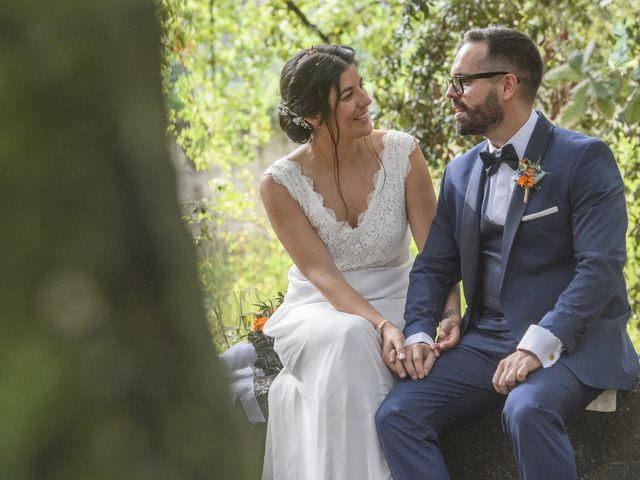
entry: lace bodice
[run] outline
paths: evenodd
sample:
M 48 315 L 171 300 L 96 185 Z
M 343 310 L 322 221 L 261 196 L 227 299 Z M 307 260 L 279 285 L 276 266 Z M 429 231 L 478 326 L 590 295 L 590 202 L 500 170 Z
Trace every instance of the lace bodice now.
M 372 179 L 374 187 L 368 198 L 367 207 L 359 216 L 357 225 L 354 229 L 347 221 L 337 221 L 334 211 L 324 206 L 323 196 L 315 191 L 312 179 L 303 174 L 300 164 L 285 157 L 276 161 L 266 170 L 265 174 L 271 174 L 275 181 L 287 188 L 290 195 L 296 200 L 316 231 L 327 247 L 338 268 L 342 271 L 350 271 L 379 266 L 396 266 L 407 260 L 409 255 L 409 241 L 405 200 L 405 179 L 411 168 L 409 157 L 416 145 L 416 140 L 408 134 L 397 131 L 388 131 L 383 138 L 384 147 L 380 156 L 383 167 L 378 170 Z

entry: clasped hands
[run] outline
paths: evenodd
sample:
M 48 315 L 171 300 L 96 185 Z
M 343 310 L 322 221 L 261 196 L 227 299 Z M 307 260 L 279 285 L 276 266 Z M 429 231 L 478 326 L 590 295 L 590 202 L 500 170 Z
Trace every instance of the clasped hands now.
M 437 358 L 445 351 L 454 347 L 460 341 L 460 320 L 449 319 L 441 320 L 439 333 L 436 342 L 430 345 L 421 342 L 404 347 L 404 338 L 400 330 L 392 326 L 383 330 L 383 342 L 382 357 L 388 368 L 404 379 L 408 374 L 413 380 L 422 379 L 429 374 Z M 492 383 L 497 393 L 506 395 L 519 383 L 524 381 L 529 373 L 539 368 L 541 364 L 537 357 L 531 352 L 523 350 L 518 350 L 500 361 L 492 379 Z
M 450 317 L 440 322 L 440 330 L 437 338 L 437 342 L 430 345 L 420 342 L 405 347 L 403 334 L 397 328 L 390 326 L 382 330 L 383 341 L 382 358 L 388 368 L 404 379 L 408 374 L 413 380 L 425 378 L 431 370 L 436 359 L 444 351 L 454 347 L 460 341 L 460 319 Z

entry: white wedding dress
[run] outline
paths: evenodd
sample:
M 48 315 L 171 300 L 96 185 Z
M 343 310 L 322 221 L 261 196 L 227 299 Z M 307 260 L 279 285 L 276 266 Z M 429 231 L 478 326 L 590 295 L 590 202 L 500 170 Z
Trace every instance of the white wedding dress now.
M 294 265 L 289 272 L 289 285 L 284 302 L 266 324 L 265 333 L 275 338 L 275 348 L 285 366 L 270 387 L 268 429 L 263 478 L 271 480 L 373 480 L 392 479 L 378 439 L 374 419 L 377 408 L 394 384 L 394 378 L 381 359 L 381 338 L 371 324 L 362 317 L 337 311 Z M 415 139 L 405 133 L 390 131 L 385 134 L 381 158 L 383 166 L 375 175 L 367 209 L 359 216 L 357 228 L 353 228 L 346 222 L 337 222 L 333 211 L 324 206 L 322 196 L 314 191 L 311 179 L 303 175 L 299 164 L 284 158 L 273 163 L 266 172 L 288 189 L 328 248 L 334 261 L 348 282 L 384 316 L 400 328 L 404 326 L 403 313 L 411 264 L 405 202 L 405 178 L 410 169 L 409 156 L 417 144 Z

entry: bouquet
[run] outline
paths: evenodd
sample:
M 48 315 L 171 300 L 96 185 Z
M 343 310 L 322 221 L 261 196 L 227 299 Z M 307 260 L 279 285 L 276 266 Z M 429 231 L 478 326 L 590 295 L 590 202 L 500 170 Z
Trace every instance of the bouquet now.
M 247 336 L 248 341 L 253 345 L 256 351 L 256 359 L 255 366 L 263 370 L 267 376 L 276 375 L 284 367 L 274 349 L 274 339 L 263 334 L 263 329 L 269 318 L 281 304 L 284 298 L 283 294 L 279 292 L 275 302 L 269 300 L 255 305 L 259 310 L 259 315 L 253 321 Z

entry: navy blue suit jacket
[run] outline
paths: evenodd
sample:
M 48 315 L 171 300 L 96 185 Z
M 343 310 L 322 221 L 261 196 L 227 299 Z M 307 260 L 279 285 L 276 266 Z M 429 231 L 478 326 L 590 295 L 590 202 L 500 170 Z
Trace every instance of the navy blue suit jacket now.
M 565 349 L 559 361 L 565 363 L 584 384 L 599 388 L 628 389 L 633 386 L 639 369 L 638 358 L 625 329 L 630 312 L 623 273 L 627 219 L 623 183 L 613 155 L 603 141 L 554 126 L 539 112 L 539 118 L 524 155 L 534 162 L 539 159 L 547 174 L 530 193 L 528 204 L 523 203 L 524 190 L 516 185 L 508 210 L 503 236 L 500 296 L 504 315 L 516 337 L 520 339 L 532 323 L 549 330 L 561 340 Z M 481 302 L 480 209 L 485 172 L 478 154 L 487 147 L 485 140 L 448 164 L 443 175 L 437 210 L 425 248 L 417 257 L 411 273 L 405 313 L 405 337 L 422 331 L 434 337 L 450 288 L 461 280 L 467 305 L 463 320 L 463 333 L 471 320 L 478 316 Z M 547 210 L 557 206 L 558 212 L 522 222 L 522 216 Z

